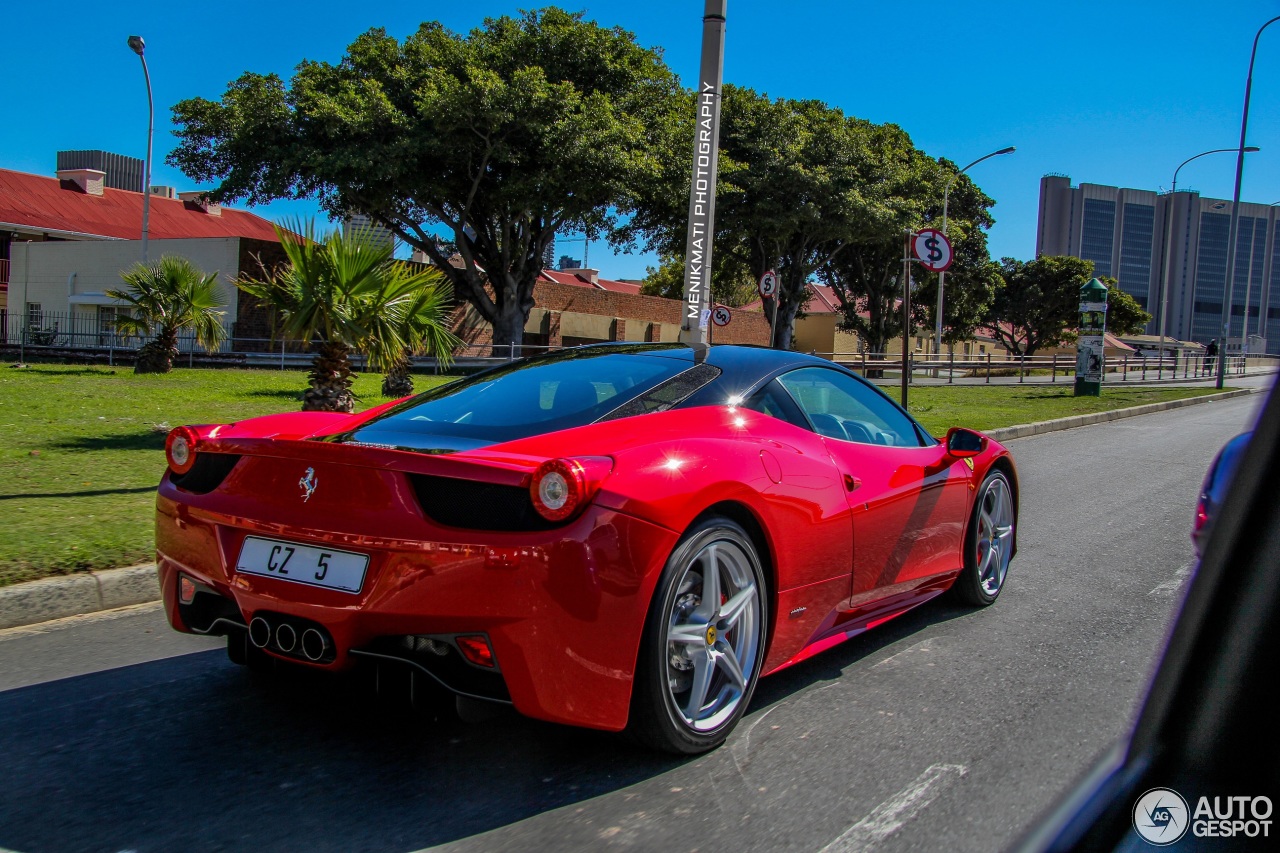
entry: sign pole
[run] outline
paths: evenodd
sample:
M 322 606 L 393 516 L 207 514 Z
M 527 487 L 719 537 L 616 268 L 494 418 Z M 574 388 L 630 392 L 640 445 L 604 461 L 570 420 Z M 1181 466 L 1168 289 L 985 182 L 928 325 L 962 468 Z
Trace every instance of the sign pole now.
M 904 244 L 902 309 L 903 313 L 902 348 L 901 398 L 901 406 L 906 409 L 908 404 L 909 358 L 910 308 L 910 265 L 912 258 L 912 240 L 913 234 L 911 229 L 907 229 Z
M 704 305 L 709 304 L 718 155 L 718 140 L 722 89 L 724 36 L 727 0 L 705 0 L 701 66 L 695 97 L 695 133 L 685 261 L 684 292 L 684 310 L 680 335 L 680 341 L 696 347 L 703 343 L 700 319 Z

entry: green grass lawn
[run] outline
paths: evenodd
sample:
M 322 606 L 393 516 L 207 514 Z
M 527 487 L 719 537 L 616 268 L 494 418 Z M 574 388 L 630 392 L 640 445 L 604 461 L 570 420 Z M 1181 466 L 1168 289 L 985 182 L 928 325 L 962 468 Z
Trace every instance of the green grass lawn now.
M 177 369 L 169 375 L 135 376 L 129 368 L 35 365 L 24 369 L 0 368 L 0 585 L 81 570 L 127 565 L 152 559 L 154 490 L 165 466 L 162 444 L 169 427 L 183 424 L 220 423 L 299 408 L 306 380 L 304 371 Z M 1105 390 L 1102 398 L 1072 398 L 1070 386 L 913 387 L 910 408 L 928 429 L 939 434 L 953 424 L 985 429 L 1207 393 L 1213 389 Z M 363 409 L 382 402 L 379 375 L 360 375 L 354 388 Z M 415 376 L 416 389 L 423 390 L 445 378 Z
M 305 371 L 175 369 L 171 374 L 135 376 L 130 369 L 83 366 L 33 365 L 24 369 L 0 369 L 0 585 L 79 570 L 121 566 L 153 559 L 154 492 L 165 466 L 163 447 L 168 428 L 183 424 L 224 423 L 298 408 L 307 383 Z M 381 375 L 360 375 L 353 388 L 363 409 L 386 401 L 380 394 Z M 416 390 L 424 390 L 447 377 L 414 376 Z
M 1219 392 L 1214 388 L 1182 388 L 1172 387 L 1139 389 L 1105 386 L 1100 397 L 1073 397 L 1072 382 L 1056 385 L 913 386 L 908 393 L 909 410 L 932 434 L 941 435 L 952 425 L 984 430 L 1167 401 Z M 894 399 L 898 400 L 898 389 L 885 387 L 885 391 Z

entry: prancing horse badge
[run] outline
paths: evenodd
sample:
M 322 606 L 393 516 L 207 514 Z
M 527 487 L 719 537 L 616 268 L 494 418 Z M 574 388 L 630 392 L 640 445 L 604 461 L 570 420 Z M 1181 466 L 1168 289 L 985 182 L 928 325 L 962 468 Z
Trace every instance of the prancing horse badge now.
M 303 498 L 304 502 L 308 502 L 316 488 L 318 483 L 314 468 L 308 467 L 299 482 L 299 486 L 303 491 Z

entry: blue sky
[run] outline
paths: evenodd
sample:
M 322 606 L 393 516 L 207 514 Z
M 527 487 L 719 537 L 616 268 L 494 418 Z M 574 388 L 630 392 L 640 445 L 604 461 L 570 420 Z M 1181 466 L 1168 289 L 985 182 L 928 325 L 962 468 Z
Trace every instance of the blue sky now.
M 922 150 L 964 164 L 1005 145 L 1017 145 L 1018 153 L 984 162 L 969 174 L 997 203 L 990 243 L 993 256 L 1029 258 L 1034 254 L 1039 178 L 1050 171 L 1070 175 L 1073 181 L 1166 189 L 1179 162 L 1204 150 L 1237 145 L 1250 46 L 1257 27 L 1280 12 L 1280 2 L 983 2 L 913 5 L 877 2 L 729 0 L 724 79 L 780 97 L 818 98 L 859 117 L 902 125 Z M 119 3 L 111 7 L 71 0 L 54 8 L 16 3 L 4 13 L 7 37 L 0 55 L 0 78 L 6 82 L 0 126 L 0 167 L 52 175 L 57 149 L 100 148 L 141 157 L 145 150 L 146 98 L 139 62 L 124 42 L 132 32 L 145 36 L 157 107 L 154 183 L 193 189 L 191 182 L 162 161 L 173 144 L 168 106 L 188 96 L 220 97 L 227 83 L 246 70 L 288 75 L 301 59 L 336 61 L 356 34 L 379 25 L 395 36 L 409 35 L 422 20 L 435 19 L 464 32 L 489 17 L 536 5 L 505 0 L 355 3 L 229 0 L 217 4 Z M 642 44 L 663 48 L 668 63 L 689 84 L 698 68 L 703 0 L 579 0 L 564 7 L 585 10 L 592 20 L 632 30 Z M 1264 149 L 1248 158 L 1242 198 L 1266 204 L 1280 200 L 1280 27 L 1279 22 L 1262 35 L 1255 71 L 1249 142 Z M 1233 191 L 1234 157 L 1214 154 L 1183 168 L 1178 185 L 1228 199 Z M 592 244 L 591 262 L 608 278 L 640 278 L 651 256 L 610 256 L 604 244 Z M 258 211 L 272 218 L 314 210 L 314 205 L 278 203 Z

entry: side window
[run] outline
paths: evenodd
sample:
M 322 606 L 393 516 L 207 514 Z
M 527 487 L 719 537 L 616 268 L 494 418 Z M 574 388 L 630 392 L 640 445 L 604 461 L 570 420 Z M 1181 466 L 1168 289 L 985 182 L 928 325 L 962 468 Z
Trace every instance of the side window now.
M 837 371 L 823 368 L 804 368 L 782 375 L 778 380 L 813 424 L 813 428 L 821 435 L 846 441 L 893 446 L 920 446 L 920 440 L 910 419 L 893 403 L 875 390 Z
M 806 430 L 810 428 L 804 417 L 785 390 L 775 380 L 768 383 L 740 405 L 743 407 L 785 421 Z

